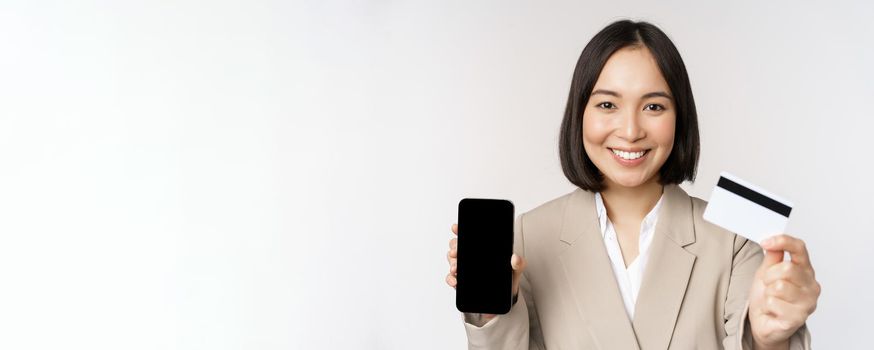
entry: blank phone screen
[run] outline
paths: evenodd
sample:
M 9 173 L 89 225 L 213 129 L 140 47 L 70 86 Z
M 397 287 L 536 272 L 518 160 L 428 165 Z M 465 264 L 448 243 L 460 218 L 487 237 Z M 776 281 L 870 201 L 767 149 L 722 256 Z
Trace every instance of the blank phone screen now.
M 458 219 L 457 264 L 456 307 L 462 312 L 500 314 L 506 314 L 512 306 L 512 270 L 510 259 L 513 253 L 513 240 L 514 210 L 513 204 L 508 200 L 464 198 L 460 201 Z

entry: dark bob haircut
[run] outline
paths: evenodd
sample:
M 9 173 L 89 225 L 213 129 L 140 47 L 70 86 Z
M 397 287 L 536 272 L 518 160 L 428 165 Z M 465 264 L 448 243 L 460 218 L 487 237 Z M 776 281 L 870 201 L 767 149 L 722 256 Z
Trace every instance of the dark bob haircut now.
M 596 192 L 604 189 L 603 175 L 587 155 L 583 146 L 582 131 L 583 113 L 595 84 L 609 57 L 618 50 L 627 47 L 646 47 L 652 54 L 669 88 L 674 99 L 676 119 L 674 142 L 671 153 L 659 171 L 659 182 L 664 185 L 669 184 L 679 184 L 686 180 L 694 181 L 700 148 L 697 114 L 690 83 L 684 63 L 677 49 L 667 35 L 651 23 L 621 20 L 610 24 L 594 36 L 583 50 L 577 62 L 572 80 L 567 104 L 560 131 L 559 152 L 563 172 L 570 182 L 584 190 Z

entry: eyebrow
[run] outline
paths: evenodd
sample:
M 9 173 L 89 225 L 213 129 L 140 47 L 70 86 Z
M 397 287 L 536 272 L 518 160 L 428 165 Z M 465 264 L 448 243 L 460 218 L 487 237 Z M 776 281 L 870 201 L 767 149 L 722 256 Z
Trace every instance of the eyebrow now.
M 645 99 L 653 97 L 663 97 L 668 99 L 673 100 L 673 97 L 669 94 L 663 91 L 657 91 L 653 92 L 650 92 L 643 95 L 641 99 Z M 614 91 L 601 89 L 593 91 L 591 95 L 601 94 L 613 96 L 618 98 L 622 98 L 620 94 Z

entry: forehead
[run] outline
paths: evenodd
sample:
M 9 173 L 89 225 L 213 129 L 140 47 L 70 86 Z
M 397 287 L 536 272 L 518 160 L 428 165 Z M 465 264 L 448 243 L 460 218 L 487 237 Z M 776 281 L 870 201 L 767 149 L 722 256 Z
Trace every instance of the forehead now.
M 623 97 L 628 96 L 642 95 L 649 92 L 660 90 L 670 93 L 667 83 L 662 74 L 654 57 L 646 46 L 622 48 L 610 56 L 602 70 L 593 89 L 606 89 L 620 93 Z

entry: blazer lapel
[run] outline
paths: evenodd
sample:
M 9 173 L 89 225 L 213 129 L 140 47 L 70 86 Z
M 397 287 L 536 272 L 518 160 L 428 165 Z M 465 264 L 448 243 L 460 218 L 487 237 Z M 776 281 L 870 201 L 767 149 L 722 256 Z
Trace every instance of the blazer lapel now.
M 593 193 L 578 189 L 570 197 L 564 209 L 560 239 L 569 245 L 559 256 L 567 280 L 573 292 L 577 310 L 582 318 L 588 321 L 592 331 L 591 334 L 601 349 L 639 349 L 634 330 L 626 314 L 621 296 L 600 231 Z
M 664 202 L 660 210 L 652 244 L 648 251 L 650 255 L 636 303 L 633 328 L 637 335 L 641 348 L 648 349 L 667 349 L 670 343 L 680 307 L 683 301 L 687 286 L 696 257 L 682 247 L 696 242 L 692 217 L 691 198 L 678 185 L 669 185 L 664 188 Z

